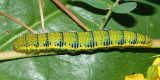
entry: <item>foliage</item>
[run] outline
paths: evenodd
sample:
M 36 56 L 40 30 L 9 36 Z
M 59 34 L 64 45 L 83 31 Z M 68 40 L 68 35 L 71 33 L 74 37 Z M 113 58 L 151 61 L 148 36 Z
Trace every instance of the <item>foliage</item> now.
M 8 61 L 4 61 L 0 62 L 0 75 L 3 80 L 7 79 L 11 79 L 36 80 L 34 79 L 42 80 L 47 79 L 64 80 L 89 80 L 87 79 L 96 80 L 106 80 L 104 79 L 113 80 L 124 80 L 125 76 L 134 73 L 141 73 L 146 74 L 147 69 L 149 65 L 153 62 L 154 58 L 149 58 L 160 53 L 158 49 L 131 49 L 127 48 L 122 50 L 116 49 L 101 50 L 97 50 L 93 52 L 80 52 L 75 55 L 66 54 L 62 55 L 43 56 L 39 57 L 26 58 Z M 138 4 L 136 9 L 132 13 L 124 14 L 119 14 L 113 13 L 105 29 L 124 30 L 136 31 L 137 32 L 148 35 L 154 39 L 160 38 L 159 26 L 160 26 L 159 20 L 160 12 L 160 4 L 155 1 L 157 0 L 135 0 Z M 24 23 L 32 28 L 39 33 L 43 33 L 41 31 L 40 17 L 39 14 L 38 1 L 34 0 L 15 0 L 12 2 L 9 0 L 0 0 L 0 10 L 19 19 Z M 45 23 L 46 32 L 58 32 L 83 31 L 79 26 L 58 7 L 52 2 L 47 0 L 44 0 L 44 5 L 43 9 L 44 13 Z M 106 13 L 106 10 L 102 10 L 80 2 L 74 2 L 67 0 L 59 0 L 70 10 L 83 22 L 93 30 L 97 30 L 102 20 Z M 0 36 L 1 34 L 0 41 L 0 52 L 10 51 L 14 50 L 13 45 L 14 41 L 20 34 L 31 33 L 18 24 L 3 16 L 0 16 Z
M 119 5 L 112 8 L 112 12 L 113 11 L 117 13 L 126 13 L 130 12 L 134 9 L 136 8 L 137 4 L 134 2 L 126 2 L 128 3 L 124 3 Z

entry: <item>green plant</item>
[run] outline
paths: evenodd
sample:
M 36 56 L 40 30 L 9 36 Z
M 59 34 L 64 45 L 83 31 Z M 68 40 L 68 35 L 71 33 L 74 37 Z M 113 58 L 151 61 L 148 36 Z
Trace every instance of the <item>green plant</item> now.
M 68 55 L 57 55 L 37 57 L 21 59 L 10 61 L 4 61 L 0 63 L 0 75 L 2 79 L 48 79 L 48 78 L 53 79 L 96 79 L 94 80 L 100 79 L 104 79 L 115 80 L 124 79 L 125 75 L 139 72 L 141 73 L 145 73 L 149 65 L 153 62 L 153 58 L 149 57 L 156 55 L 160 51 L 157 49 L 125 49 L 123 50 L 111 49 L 107 51 L 97 51 L 90 55 L 87 55 L 90 53 L 82 53 L 76 56 Z M 159 38 L 159 34 L 158 26 L 160 25 L 158 16 L 159 16 L 158 12 L 160 8 L 158 6 L 160 5 L 143 0 L 137 1 L 140 5 L 133 13 L 123 14 L 117 14 L 113 13 L 105 28 L 108 29 L 127 30 L 139 32 L 150 36 L 155 39 Z M 38 1 L 31 1 L 25 0 L 21 1 L 17 0 L 18 1 L 11 2 L 7 0 L 1 0 L 0 7 L 1 7 L 0 11 L 5 12 L 19 19 L 26 24 L 35 30 L 39 33 L 41 33 L 40 21 L 38 5 Z M 51 32 L 78 31 L 83 31 L 78 25 L 62 11 L 50 1 L 44 1 L 45 5 L 43 8 L 46 28 L 46 32 Z M 73 2 L 67 3 L 68 0 L 63 0 L 62 3 L 66 6 L 82 21 L 92 30 L 98 30 L 100 25 L 101 21 L 106 13 L 106 11 L 94 8 L 86 4 L 77 2 Z M 26 33 L 30 33 L 18 24 L 2 16 L 0 16 L 1 35 L 0 50 L 2 52 L 9 51 L 13 51 L 13 41 L 17 36 Z M 141 6 L 145 6 L 144 9 L 141 9 Z M 143 11 L 147 11 L 144 14 Z

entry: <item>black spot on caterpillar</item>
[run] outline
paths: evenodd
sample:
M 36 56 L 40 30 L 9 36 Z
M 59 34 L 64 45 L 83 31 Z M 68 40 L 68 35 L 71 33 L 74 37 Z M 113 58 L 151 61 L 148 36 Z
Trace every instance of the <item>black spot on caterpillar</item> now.
M 79 32 L 53 32 L 42 34 L 27 34 L 19 36 L 14 43 L 14 47 L 16 51 L 20 52 L 24 52 L 26 53 L 31 52 L 35 52 L 43 50 L 48 50 L 52 49 L 59 50 L 79 51 L 80 50 L 91 50 L 99 48 L 114 47 L 126 47 L 131 46 L 136 47 L 140 46 L 145 47 L 149 47 L 152 43 L 152 39 L 146 35 L 143 35 L 139 33 L 123 30 L 105 30 L 101 31 L 97 31 Z

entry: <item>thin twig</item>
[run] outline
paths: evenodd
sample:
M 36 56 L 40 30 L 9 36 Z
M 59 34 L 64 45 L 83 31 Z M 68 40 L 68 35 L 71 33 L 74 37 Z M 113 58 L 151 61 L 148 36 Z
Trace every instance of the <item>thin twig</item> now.
M 35 54 L 31 54 L 19 53 L 15 51 L 10 51 L 6 52 L 0 52 L 0 61 L 3 60 L 4 60 L 16 59 L 21 58 L 31 57 L 38 56 L 46 55 L 57 54 L 53 52 L 51 53 L 45 53 Z
M 108 19 L 110 16 L 112 12 L 111 9 L 110 9 L 107 14 L 102 21 L 101 26 L 100 25 L 99 30 L 103 30 L 105 25 L 108 20 Z
M 63 10 L 76 22 L 78 23 L 76 24 L 79 24 L 82 29 L 86 31 L 91 31 L 88 27 L 77 18 L 70 10 L 65 7 L 62 3 L 57 0 L 51 0 L 53 1 Z
M 21 22 L 17 19 L 7 14 L 0 11 L 0 14 L 8 18 L 13 20 L 14 21 L 18 23 L 27 29 L 34 34 L 38 34 L 36 32 L 23 23 Z
M 99 30 L 103 30 L 105 25 L 106 25 L 106 23 L 108 20 L 112 12 L 111 8 L 116 6 L 117 4 L 118 6 L 119 0 L 116 0 L 116 1 L 113 5 L 109 10 L 105 17 L 104 17 L 102 22 L 101 23 L 101 27 L 100 25 Z
M 41 19 L 42 31 L 44 33 L 45 33 L 44 22 L 43 14 L 42 5 L 42 1 L 40 0 L 38 0 L 40 12 Z
M 151 48 L 160 48 L 160 40 L 153 40 L 152 43 Z

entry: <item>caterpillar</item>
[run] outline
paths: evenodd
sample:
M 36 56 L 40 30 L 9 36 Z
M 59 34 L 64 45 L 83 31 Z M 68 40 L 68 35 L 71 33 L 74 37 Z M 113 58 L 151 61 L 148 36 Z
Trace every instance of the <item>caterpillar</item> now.
M 149 47 L 152 43 L 152 39 L 146 35 L 141 34 L 139 33 L 123 30 L 104 30 L 102 31 L 97 31 L 79 32 L 53 32 L 42 34 L 25 34 L 18 37 L 14 43 L 14 47 L 15 51 L 20 52 L 28 53 L 33 52 L 38 52 L 42 50 L 52 50 L 50 49 L 59 50 L 67 50 L 72 51 L 87 50 L 91 50 L 99 48 L 103 48 L 118 47 L 135 47 L 139 46 L 144 47 Z

